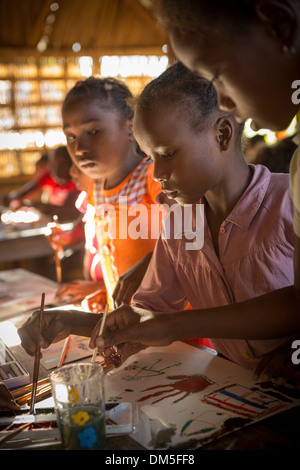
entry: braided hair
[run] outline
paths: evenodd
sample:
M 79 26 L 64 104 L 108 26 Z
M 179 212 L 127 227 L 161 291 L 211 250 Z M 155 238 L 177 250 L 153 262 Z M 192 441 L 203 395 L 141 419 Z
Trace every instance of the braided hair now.
M 128 99 L 132 98 L 132 94 L 126 84 L 114 78 L 99 78 L 91 77 L 83 81 L 78 81 L 74 87 L 67 93 L 63 103 L 63 110 L 70 103 L 75 100 L 82 99 L 100 100 L 103 106 L 103 107 L 112 108 L 118 111 L 121 117 L 126 120 L 133 118 L 133 112 L 131 107 L 127 103 Z
M 180 62 L 178 62 L 165 70 L 160 76 L 148 83 L 138 98 L 133 102 L 136 110 L 146 111 L 158 106 L 162 103 L 167 103 L 173 106 L 182 105 L 187 109 L 191 127 L 198 131 L 200 127 L 204 129 L 210 122 L 210 117 L 215 116 L 215 113 L 218 109 L 217 95 L 212 83 L 193 73 Z
M 212 83 L 196 74 L 191 71 L 180 62 L 178 62 L 168 68 L 158 77 L 147 84 L 140 96 L 131 100 L 131 105 L 137 111 L 147 112 L 163 104 L 168 104 L 171 108 L 179 105 L 183 107 L 187 112 L 190 128 L 197 133 L 210 127 L 215 121 L 216 117 L 232 117 L 233 113 L 220 110 L 218 106 L 218 100 L 216 91 Z M 244 125 L 240 124 L 238 128 L 237 141 L 239 142 L 243 131 Z

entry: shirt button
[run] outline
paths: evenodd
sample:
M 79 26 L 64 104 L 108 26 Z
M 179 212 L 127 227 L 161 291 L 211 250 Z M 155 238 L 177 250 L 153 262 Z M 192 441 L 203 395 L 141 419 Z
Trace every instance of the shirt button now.
M 225 228 L 223 227 L 221 227 L 220 230 L 221 233 L 225 233 Z

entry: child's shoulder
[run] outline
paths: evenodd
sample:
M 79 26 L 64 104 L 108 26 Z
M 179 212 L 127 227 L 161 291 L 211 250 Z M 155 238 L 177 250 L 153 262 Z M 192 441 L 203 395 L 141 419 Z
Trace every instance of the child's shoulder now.
M 275 199 L 284 195 L 282 194 L 288 194 L 290 197 L 290 175 L 286 173 L 271 173 L 270 171 L 270 179 L 269 183 L 268 192 L 272 194 L 272 195 Z
M 283 173 L 272 173 L 267 169 L 266 170 L 269 174 L 269 183 L 263 200 L 263 204 L 264 208 L 268 210 L 269 214 L 273 216 L 274 222 L 276 221 L 281 224 L 285 221 L 288 226 L 292 227 L 293 221 L 293 204 L 291 196 L 290 187 L 290 175 Z

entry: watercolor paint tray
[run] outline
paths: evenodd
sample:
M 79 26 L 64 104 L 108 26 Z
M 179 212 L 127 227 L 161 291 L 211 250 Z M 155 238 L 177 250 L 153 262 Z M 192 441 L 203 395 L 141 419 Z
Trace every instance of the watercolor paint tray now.
M 44 448 L 56 446 L 60 449 L 61 441 L 55 411 L 53 407 L 45 407 L 37 408 L 35 415 L 29 413 L 28 408 L 16 411 L 5 410 L 0 412 L 0 439 L 6 435 L 8 431 L 5 430 L 9 427 L 11 431 L 26 423 L 30 423 L 29 428 L 20 433 L 0 447 L 8 449 L 26 448 L 26 449 L 43 447 Z M 133 431 L 132 416 L 132 403 L 110 404 L 105 404 L 106 412 L 106 436 L 110 437 L 123 434 L 128 434 Z
M 15 357 L 11 351 L 0 338 L 0 379 L 7 387 L 9 389 L 25 385 L 30 383 L 30 374 L 26 370 L 19 362 Z

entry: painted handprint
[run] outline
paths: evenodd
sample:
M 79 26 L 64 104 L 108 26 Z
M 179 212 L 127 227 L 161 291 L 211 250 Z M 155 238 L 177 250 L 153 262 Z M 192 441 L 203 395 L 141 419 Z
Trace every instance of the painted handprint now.
M 176 380 L 175 382 L 168 384 L 158 385 L 142 390 L 143 392 L 150 391 L 156 389 L 160 389 L 164 388 L 164 390 L 159 390 L 155 392 L 148 395 L 144 396 L 137 401 L 141 402 L 154 397 L 158 397 L 169 392 L 175 391 L 175 393 L 171 393 L 164 396 L 152 402 L 152 404 L 157 403 L 167 398 L 183 394 L 183 395 L 172 403 L 176 403 L 182 400 L 188 396 L 192 394 L 200 392 L 213 383 L 214 382 L 203 375 L 183 375 L 171 376 L 165 377 L 169 380 Z

